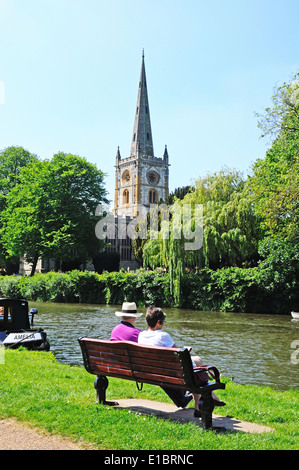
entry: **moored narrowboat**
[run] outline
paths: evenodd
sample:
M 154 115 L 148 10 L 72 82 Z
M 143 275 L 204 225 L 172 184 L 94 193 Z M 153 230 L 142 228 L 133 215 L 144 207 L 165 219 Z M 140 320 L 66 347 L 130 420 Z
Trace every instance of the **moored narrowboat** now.
M 42 328 L 36 329 L 31 328 L 33 325 L 34 314 L 37 314 L 37 309 L 31 309 L 29 314 L 28 302 L 23 299 L 18 299 L 0 298 L 0 345 L 9 348 L 17 349 L 20 345 L 30 350 L 42 350 L 47 351 L 51 348 L 46 333 Z

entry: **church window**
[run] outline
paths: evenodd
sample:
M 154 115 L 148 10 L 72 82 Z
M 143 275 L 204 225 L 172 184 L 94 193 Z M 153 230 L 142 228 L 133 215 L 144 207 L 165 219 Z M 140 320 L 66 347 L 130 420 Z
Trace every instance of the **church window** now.
M 152 171 L 147 175 L 148 184 L 153 185 L 157 184 L 159 180 L 159 176 L 156 172 Z
M 133 137 L 133 141 L 135 141 L 136 137 L 136 133 L 134 133 Z
M 150 190 L 149 193 L 149 203 L 157 203 L 158 201 L 158 195 L 156 190 Z
M 128 189 L 125 189 L 123 193 L 123 204 L 129 204 L 129 193 Z
M 150 138 L 150 134 L 148 132 L 147 134 L 147 140 L 151 139 Z
M 148 107 L 146 105 L 145 109 L 147 115 L 148 113 Z

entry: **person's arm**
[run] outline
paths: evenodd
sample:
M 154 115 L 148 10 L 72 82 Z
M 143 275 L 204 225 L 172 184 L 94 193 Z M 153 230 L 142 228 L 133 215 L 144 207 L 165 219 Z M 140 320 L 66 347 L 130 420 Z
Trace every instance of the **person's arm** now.
M 173 340 L 169 334 L 165 332 L 163 332 L 162 334 L 161 332 L 162 340 L 163 342 L 165 347 L 177 348 Z

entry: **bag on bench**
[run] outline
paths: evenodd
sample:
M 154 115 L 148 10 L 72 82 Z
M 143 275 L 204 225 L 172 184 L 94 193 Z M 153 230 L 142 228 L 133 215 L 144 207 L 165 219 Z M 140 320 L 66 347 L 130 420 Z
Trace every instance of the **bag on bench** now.
M 208 382 L 210 377 L 215 380 L 219 382 L 220 375 L 219 370 L 214 366 L 207 365 L 204 365 L 196 367 L 193 369 L 194 373 L 194 378 L 196 386 L 200 387 L 206 385 Z

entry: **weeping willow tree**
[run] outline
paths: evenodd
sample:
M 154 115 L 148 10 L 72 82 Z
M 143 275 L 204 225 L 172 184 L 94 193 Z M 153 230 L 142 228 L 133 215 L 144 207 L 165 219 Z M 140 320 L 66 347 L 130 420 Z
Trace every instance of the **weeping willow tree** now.
M 174 301 L 174 306 L 181 307 L 181 283 L 184 271 L 184 256 L 182 242 L 182 240 L 174 239 L 172 230 L 168 239 L 161 239 L 159 234 L 159 239 L 149 240 L 145 244 L 143 253 L 144 265 L 153 269 L 160 267 L 164 267 L 169 272 L 170 284 L 170 292 Z
M 196 181 L 194 190 L 186 195 L 182 201 L 176 200 L 170 209 L 170 220 L 163 220 L 163 215 L 160 224 L 154 232 L 148 231 L 148 238 L 143 247 L 143 263 L 145 267 L 157 268 L 162 267 L 168 271 L 170 276 L 170 290 L 176 306 L 181 306 L 181 288 L 182 278 L 186 268 L 196 270 L 204 268 L 216 269 L 228 266 L 236 266 L 253 265 L 257 261 L 258 253 L 259 224 L 252 207 L 252 196 L 248 185 L 237 171 L 222 170 L 218 173 Z M 202 224 L 203 231 L 200 243 L 193 247 L 189 242 L 192 234 L 196 233 L 196 227 L 199 217 L 202 217 Z M 190 217 L 183 217 L 186 206 L 190 211 Z M 202 207 L 202 216 L 196 210 L 197 205 Z
M 185 254 L 184 252 L 182 230 L 179 218 L 171 217 L 171 220 L 165 218 L 161 222 L 159 231 L 150 231 L 150 237 L 145 244 L 143 250 L 143 255 L 144 265 L 153 269 L 159 267 L 163 267 L 169 272 L 170 284 L 170 292 L 173 298 L 175 306 L 179 307 L 181 304 L 181 283 L 185 266 L 184 260 Z
M 182 290 L 181 286 L 184 270 L 184 254 L 182 241 L 179 239 L 173 239 L 173 230 L 169 239 L 166 243 L 168 250 L 167 250 L 169 258 L 169 267 L 170 287 L 170 291 L 173 297 L 174 301 L 174 306 L 179 307 L 181 306 Z
M 198 268 L 207 267 L 213 269 L 229 266 L 241 266 L 255 264 L 258 257 L 258 242 L 260 234 L 258 219 L 253 210 L 253 200 L 248 181 L 244 181 L 241 174 L 237 171 L 225 169 L 219 172 L 197 180 L 195 184 L 195 190 L 184 197 L 183 204 L 203 204 L 203 243 L 201 248 L 186 265 L 190 266 L 196 261 Z

